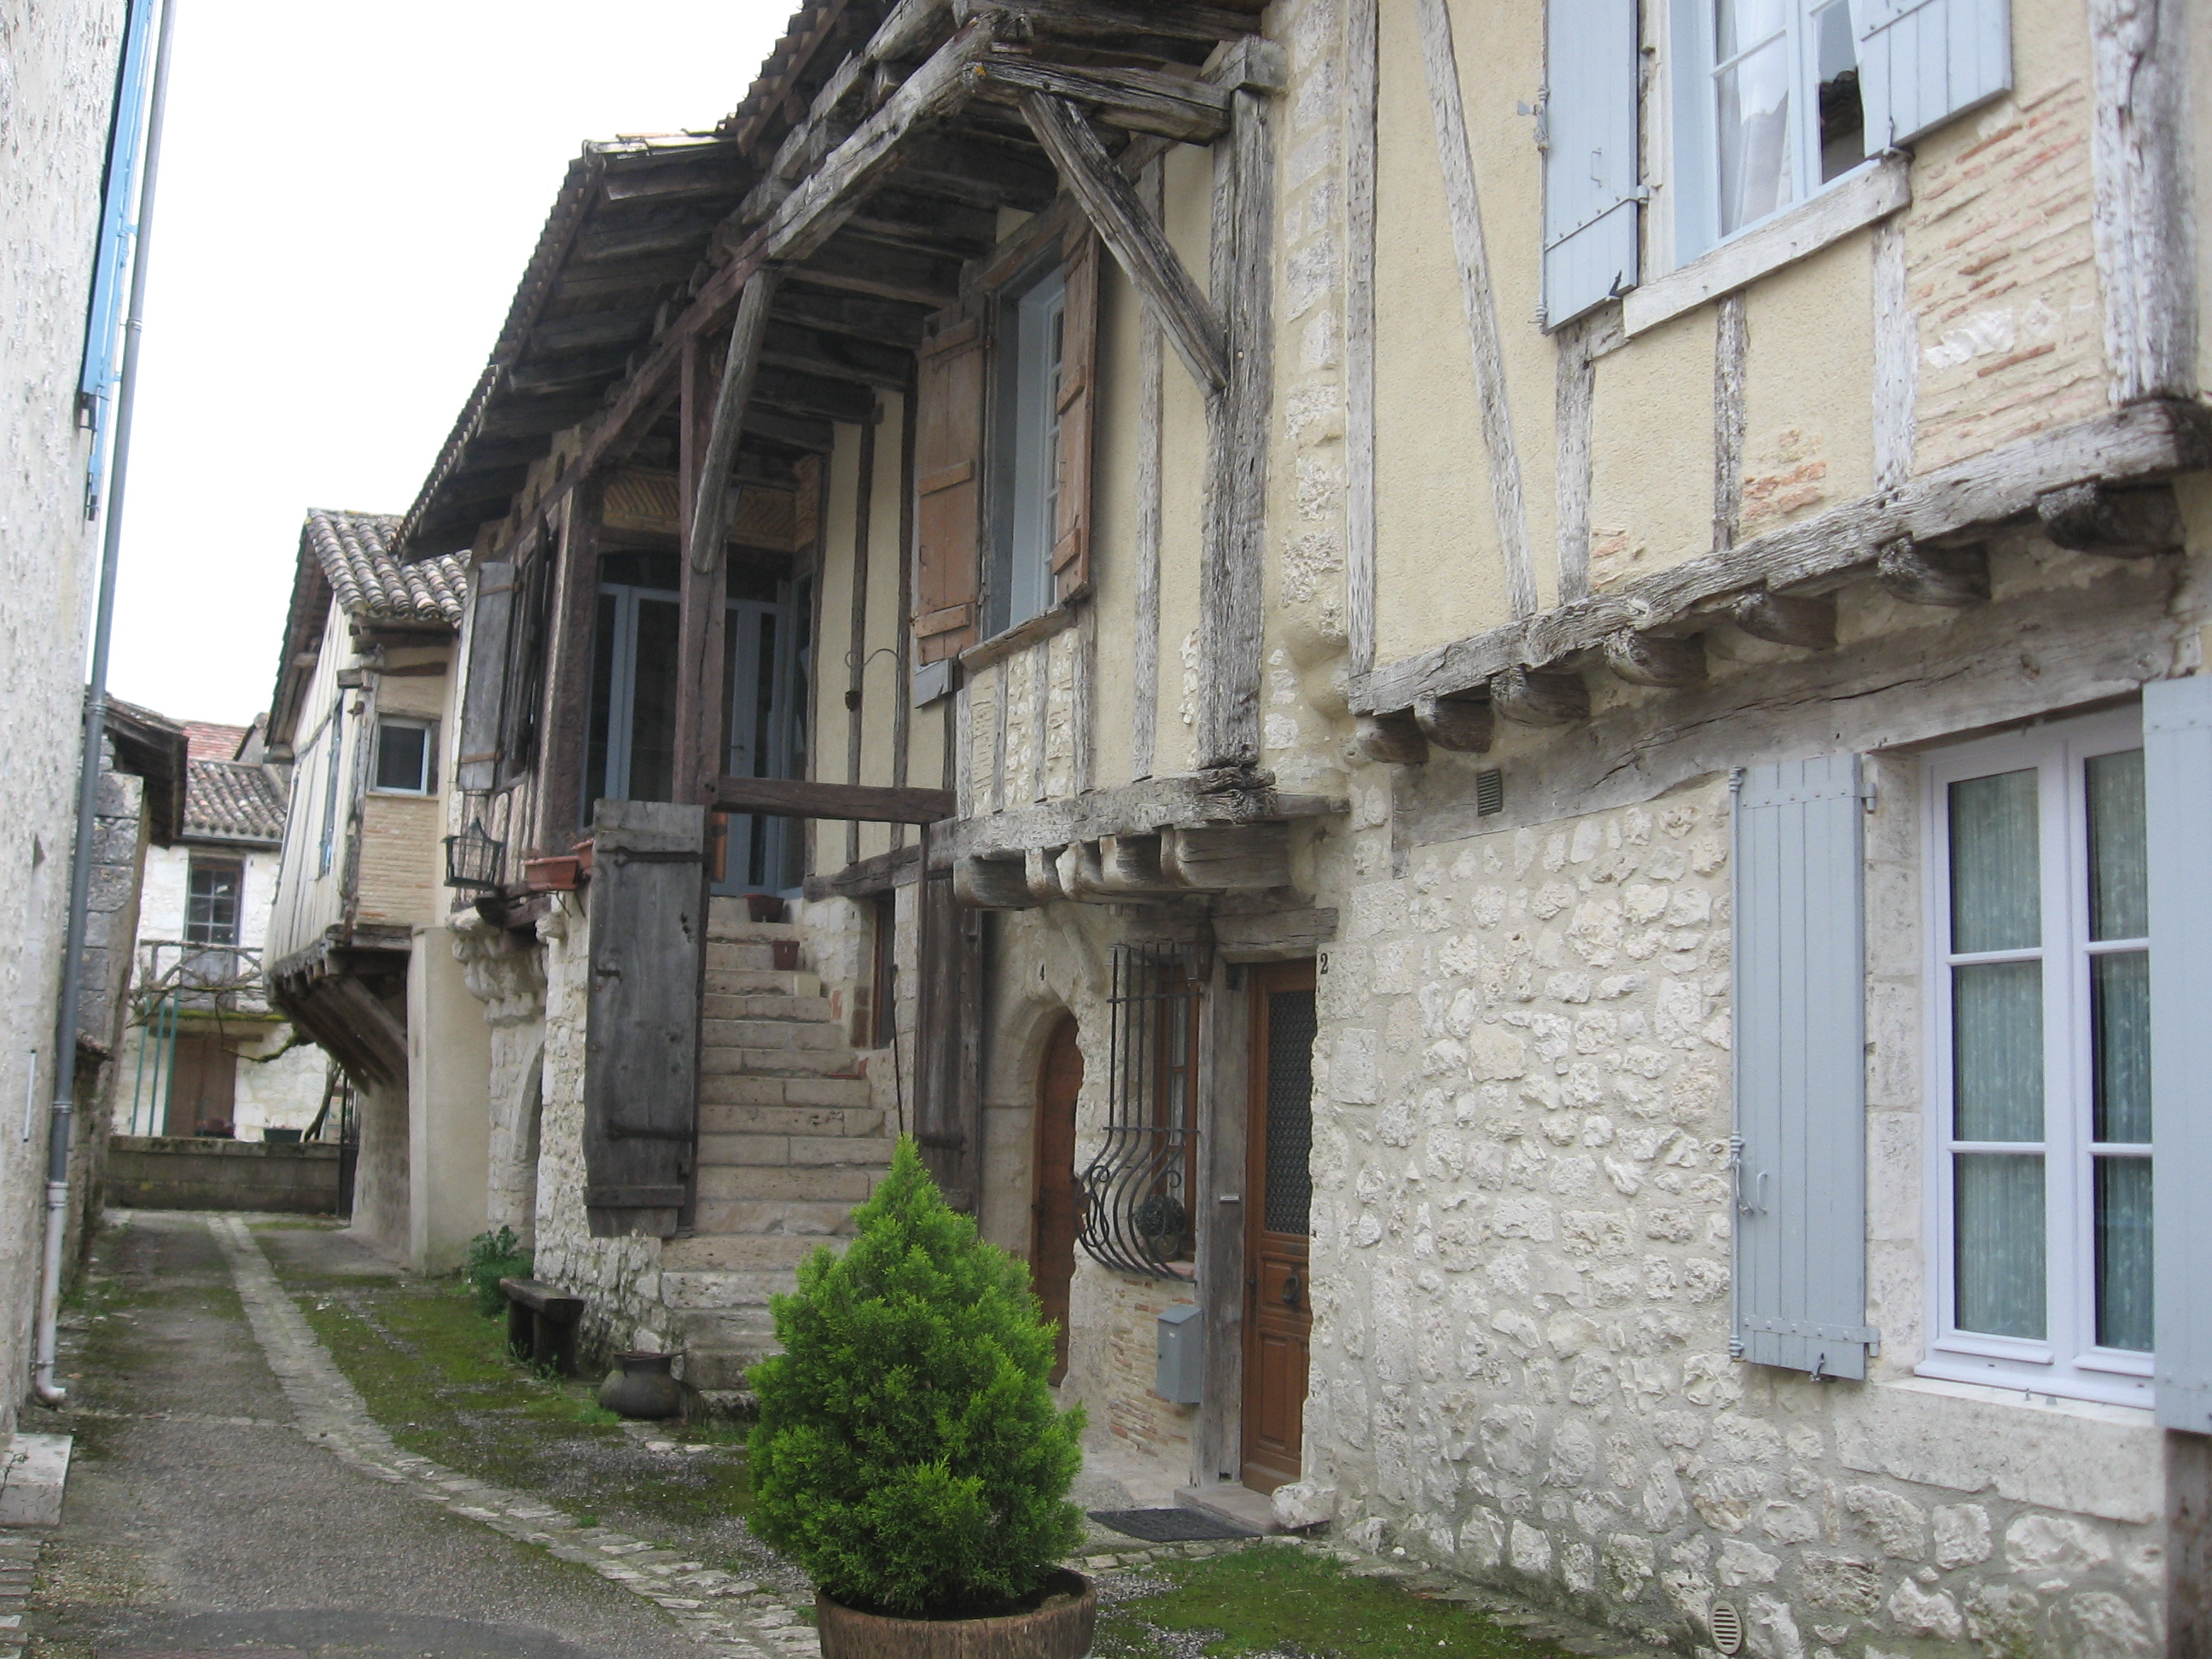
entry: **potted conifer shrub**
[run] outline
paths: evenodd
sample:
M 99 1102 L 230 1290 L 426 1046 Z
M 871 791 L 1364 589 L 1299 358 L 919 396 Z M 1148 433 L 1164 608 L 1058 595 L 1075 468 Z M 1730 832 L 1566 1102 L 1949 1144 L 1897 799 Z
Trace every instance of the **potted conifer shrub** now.
M 1097 1600 L 1090 1583 L 1058 1565 L 1081 1541 L 1080 1514 L 1066 1495 L 1080 1463 L 1081 1410 L 1057 1411 L 1046 1380 L 1054 1359 L 1054 1332 L 1040 1316 L 1025 1266 L 980 1238 L 974 1221 L 949 1209 L 924 1168 L 912 1139 L 901 1139 L 889 1175 L 856 1214 L 857 1235 L 842 1257 L 823 1247 L 800 1267 L 799 1292 L 775 1299 L 775 1329 L 784 1351 L 750 1370 L 760 1413 L 750 1439 L 756 1532 L 806 1570 L 817 1587 L 817 1624 L 824 1659 L 1082 1659 L 1091 1649 Z

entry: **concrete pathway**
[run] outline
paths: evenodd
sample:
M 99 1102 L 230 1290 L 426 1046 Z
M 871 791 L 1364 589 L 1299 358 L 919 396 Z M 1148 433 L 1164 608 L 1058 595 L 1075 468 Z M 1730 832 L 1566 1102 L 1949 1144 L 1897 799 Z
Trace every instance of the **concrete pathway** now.
M 71 1427 L 79 1437 L 62 1527 L 47 1537 L 25 1631 L 39 1659 L 754 1659 L 819 1653 L 790 1607 L 691 1563 L 659 1559 L 647 1544 L 574 1522 L 527 1496 L 471 1481 L 400 1449 L 371 1422 L 238 1218 L 140 1212 L 108 1248 L 106 1265 L 127 1319 L 76 1334 Z

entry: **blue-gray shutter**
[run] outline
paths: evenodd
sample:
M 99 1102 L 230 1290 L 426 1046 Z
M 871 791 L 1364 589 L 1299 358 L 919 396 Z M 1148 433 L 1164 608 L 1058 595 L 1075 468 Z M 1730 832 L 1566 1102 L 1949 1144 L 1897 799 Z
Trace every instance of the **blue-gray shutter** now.
M 2182 1195 L 2203 1194 L 2212 1181 L 2212 1024 L 2206 1017 L 2207 989 L 2212 985 L 2212 677 L 2153 683 L 2145 688 L 2143 709 L 2151 962 L 2151 1024 L 2154 1156 L 2154 1374 L 2156 1418 L 2166 1428 L 2212 1433 L 2212 1208 Z
M 1547 82 L 1543 108 L 1544 210 L 1542 305 L 1544 326 L 1555 329 L 1637 283 L 1638 276 L 1638 94 L 1640 73 L 1637 0 L 1549 0 L 1547 31 Z
M 508 638 L 513 612 L 517 568 L 513 562 L 495 562 L 480 564 L 474 578 L 465 685 L 456 766 L 456 787 L 465 792 L 488 792 L 496 785 L 502 720 Z
M 2009 89 L 2012 84 L 2008 0 L 1850 0 L 1858 55 L 1867 155 L 1873 155 L 1909 142 L 1940 123 Z
M 1733 824 L 1735 1166 L 1734 1352 L 1747 1361 L 1861 1380 L 1876 1334 L 1865 1322 L 1865 1164 L 1863 807 L 1856 755 L 1747 768 L 1737 779 Z

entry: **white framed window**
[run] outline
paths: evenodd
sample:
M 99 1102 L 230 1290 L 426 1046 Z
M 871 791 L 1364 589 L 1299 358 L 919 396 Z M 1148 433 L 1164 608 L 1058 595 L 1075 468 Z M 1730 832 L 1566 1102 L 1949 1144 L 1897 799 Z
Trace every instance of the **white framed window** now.
M 434 785 L 434 726 L 428 720 L 380 715 L 377 720 L 374 787 L 378 793 L 424 795 L 432 792 Z
M 1066 341 L 1066 271 L 1057 261 L 1001 295 L 999 331 L 998 428 L 994 447 L 996 556 L 993 563 L 988 633 L 995 634 L 1042 613 L 1054 604 L 1053 556 L 1059 513 L 1061 386 Z
M 1931 1030 L 1929 1106 L 1931 1337 L 1923 1374 L 2116 1403 L 2151 1404 L 2153 1128 L 2149 1048 L 2149 934 L 2141 714 L 2133 708 L 1962 745 L 1927 763 L 1928 912 Z
M 1800 203 L 1868 163 L 1857 40 L 1849 0 L 1674 0 L 1670 20 L 1674 57 L 1674 254 L 1678 264 Z

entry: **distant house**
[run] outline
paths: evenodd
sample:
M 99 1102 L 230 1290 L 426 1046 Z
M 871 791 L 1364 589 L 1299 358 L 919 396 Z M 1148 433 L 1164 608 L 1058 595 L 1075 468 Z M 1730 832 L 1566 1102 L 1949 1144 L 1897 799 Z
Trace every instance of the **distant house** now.
M 264 951 L 272 1005 L 331 1054 L 349 1084 L 360 1145 L 352 1207 L 356 1228 L 379 1246 L 423 1266 L 439 1265 L 483 1224 L 484 1059 L 475 1060 L 473 1151 L 465 1127 L 449 1157 L 429 1128 L 430 1081 L 468 1075 L 467 1057 L 437 1056 L 410 1034 L 410 981 L 459 970 L 448 945 L 439 948 L 424 930 L 445 916 L 440 844 L 448 828 L 441 792 L 453 764 L 447 678 L 465 609 L 465 559 L 442 557 L 402 568 L 389 553 L 397 518 L 320 509 L 307 515 L 266 738 L 267 757 L 290 769 L 291 790 Z M 411 1194 L 449 1173 L 461 1198 L 459 1212 L 442 1218 L 430 1199 Z M 481 1021 L 470 1022 L 476 1050 L 485 1047 Z
M 149 848 L 141 884 L 129 1018 L 117 1080 L 115 1127 L 121 1133 L 187 1135 L 225 1128 L 247 1139 L 266 1139 L 270 1129 L 297 1133 L 313 1124 L 325 1097 L 328 1057 L 308 1043 L 294 1043 L 294 1030 L 268 1001 L 262 951 L 274 899 L 289 783 L 284 769 L 265 760 L 263 721 L 248 727 L 190 721 L 182 835 L 171 844 Z

